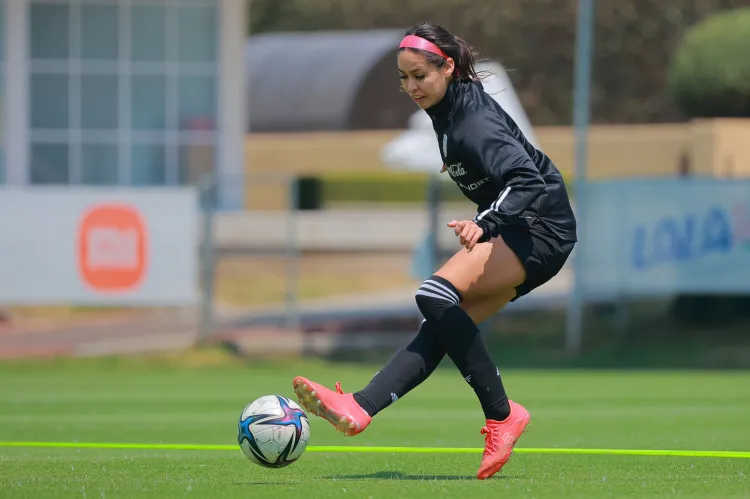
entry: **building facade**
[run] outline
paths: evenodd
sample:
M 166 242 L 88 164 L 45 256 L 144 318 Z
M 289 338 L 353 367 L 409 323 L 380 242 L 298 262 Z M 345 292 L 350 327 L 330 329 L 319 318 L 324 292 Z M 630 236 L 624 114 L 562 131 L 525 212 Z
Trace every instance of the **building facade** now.
M 111 185 L 152 186 L 196 184 L 206 173 L 213 172 L 219 182 L 222 204 L 226 207 L 241 206 L 241 179 L 244 163 L 245 110 L 243 53 L 247 6 L 244 0 L 0 0 L 0 65 L 3 118 L 0 134 L 0 181 L 7 185 Z

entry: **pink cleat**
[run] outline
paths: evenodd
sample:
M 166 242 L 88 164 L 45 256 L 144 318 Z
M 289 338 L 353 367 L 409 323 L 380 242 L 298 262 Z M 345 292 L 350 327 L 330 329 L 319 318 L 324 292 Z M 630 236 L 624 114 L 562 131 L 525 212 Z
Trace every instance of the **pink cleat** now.
M 293 382 L 294 390 L 298 397 L 300 404 L 308 411 L 327 420 L 338 430 L 351 437 L 363 431 L 370 424 L 372 417 L 356 402 L 351 393 L 344 393 L 341 389 L 340 383 L 335 383 L 336 392 L 302 377 L 296 377 Z
M 511 411 L 509 417 L 503 421 L 486 420 L 486 426 L 481 429 L 481 433 L 485 435 L 485 448 L 477 477 L 482 480 L 489 478 L 501 470 L 511 457 L 515 444 L 525 430 L 530 421 L 530 414 L 522 405 L 509 401 Z

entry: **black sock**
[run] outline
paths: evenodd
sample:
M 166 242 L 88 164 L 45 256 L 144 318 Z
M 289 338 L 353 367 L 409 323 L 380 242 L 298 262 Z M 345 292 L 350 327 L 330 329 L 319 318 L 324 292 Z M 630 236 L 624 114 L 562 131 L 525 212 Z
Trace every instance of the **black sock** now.
M 447 280 L 434 275 L 423 283 L 417 293 L 417 303 L 428 323 L 432 323 L 441 345 L 477 395 L 486 418 L 500 421 L 506 419 L 510 413 L 508 399 L 498 369 L 494 363 L 477 326 L 460 306 L 461 296 L 454 286 Z
M 369 415 L 373 416 L 403 396 L 428 378 L 437 367 L 445 355 L 432 326 L 424 320 L 418 333 L 407 347 L 399 349 L 382 369 L 374 376 L 369 384 L 360 391 L 353 394 L 355 400 Z

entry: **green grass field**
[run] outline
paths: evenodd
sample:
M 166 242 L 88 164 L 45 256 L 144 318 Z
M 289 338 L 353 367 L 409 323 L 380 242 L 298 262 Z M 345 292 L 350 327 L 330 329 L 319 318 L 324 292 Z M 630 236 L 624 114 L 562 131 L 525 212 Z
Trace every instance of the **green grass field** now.
M 89 361 L 0 365 L 0 441 L 214 444 L 230 446 L 229 450 L 178 450 L 0 447 L 0 497 L 26 498 L 67 497 L 85 498 L 132 497 L 270 498 L 288 494 L 317 497 L 388 498 L 463 498 L 508 496 L 535 497 L 750 497 L 750 459 L 672 456 L 544 454 L 518 451 L 500 475 L 483 482 L 474 479 L 480 452 L 443 454 L 363 452 L 307 452 L 295 465 L 279 470 L 269 470 L 250 464 L 235 445 L 236 420 L 245 404 L 259 395 L 277 393 L 293 397 L 290 380 L 299 373 L 330 384 L 340 379 L 345 390 L 358 389 L 378 367 L 305 362 L 273 365 L 181 365 L 178 358 L 165 363 Z M 507 371 L 503 375 L 510 395 L 526 405 L 532 413 L 532 426 L 519 442 L 518 449 L 563 448 L 750 451 L 750 372 Z M 311 446 L 398 446 L 482 448 L 482 415 L 471 389 L 448 364 L 424 384 L 377 417 L 368 431 L 352 439 L 335 432 L 326 422 L 311 416 Z

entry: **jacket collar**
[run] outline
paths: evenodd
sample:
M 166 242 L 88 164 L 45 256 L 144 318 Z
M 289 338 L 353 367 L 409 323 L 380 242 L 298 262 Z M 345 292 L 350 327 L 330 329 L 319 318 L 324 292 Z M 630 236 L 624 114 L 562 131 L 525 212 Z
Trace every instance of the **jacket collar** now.
M 460 80 L 455 79 L 450 82 L 442 99 L 432 106 L 425 110 L 428 115 L 435 121 L 441 121 L 448 120 L 452 117 L 457 104 L 460 98 L 461 90 L 460 88 L 461 84 Z
M 451 120 L 464 101 L 468 98 L 467 93 L 471 93 L 475 90 L 483 90 L 482 82 L 478 80 L 477 81 L 465 79 L 455 79 L 450 82 L 442 99 L 434 105 L 424 111 L 432 118 L 433 122 L 443 122 Z M 476 89 L 472 86 L 478 87 Z

